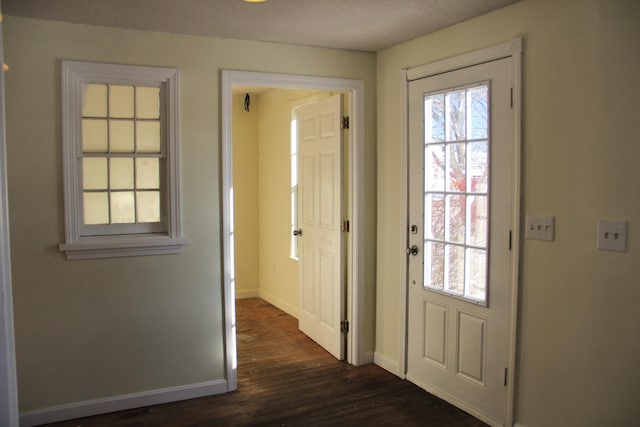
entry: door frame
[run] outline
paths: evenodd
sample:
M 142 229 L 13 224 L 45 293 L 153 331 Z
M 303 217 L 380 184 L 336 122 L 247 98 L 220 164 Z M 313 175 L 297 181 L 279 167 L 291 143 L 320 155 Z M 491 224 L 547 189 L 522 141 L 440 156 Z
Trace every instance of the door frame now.
M 348 209 L 350 220 L 350 234 L 347 245 L 347 275 L 346 279 L 347 295 L 347 319 L 350 325 L 347 341 L 347 361 L 352 364 L 359 365 L 369 362 L 365 353 L 364 334 L 359 332 L 364 325 L 365 278 L 364 263 L 364 211 L 365 205 L 364 152 L 365 140 L 364 136 L 365 122 L 364 81 L 360 80 L 229 70 L 222 70 L 221 88 L 222 122 L 222 171 L 221 175 L 222 205 L 223 274 L 225 322 L 225 352 L 227 385 L 228 391 L 237 390 L 237 359 L 235 303 L 235 290 L 232 283 L 233 271 L 231 246 L 231 225 L 233 180 L 232 155 L 232 87 L 236 85 L 241 86 L 253 86 L 286 89 L 310 89 L 348 93 L 350 98 L 348 114 L 350 118 L 350 126 L 348 171 L 345 182 L 348 188 Z
M 0 425 L 13 426 L 18 426 L 19 420 L 17 380 L 12 296 L 11 260 L 10 251 L 9 222 L 7 173 L 5 121 L 4 80 L 4 71 L 0 71 L 0 220 Z M 0 24 L 0 63 L 3 63 L 3 33 L 2 24 Z
M 512 232 L 512 269 L 511 282 L 513 289 L 509 310 L 510 327 L 508 348 L 509 378 L 507 385 L 507 404 L 506 425 L 512 425 L 514 412 L 513 408 L 515 387 L 517 327 L 519 273 L 520 239 L 521 152 L 521 135 L 522 106 L 521 102 L 522 70 L 522 38 L 516 38 L 507 42 L 468 53 L 412 68 L 401 70 L 401 92 L 402 118 L 401 169 L 406 174 L 401 181 L 401 206 L 405 206 L 405 214 L 402 218 L 400 231 L 405 238 L 400 249 L 401 257 L 401 282 L 404 290 L 401 294 L 400 304 L 399 339 L 399 368 L 402 378 L 406 378 L 407 369 L 408 327 L 408 293 L 409 289 L 408 276 L 408 258 L 407 253 L 409 230 L 409 181 L 408 158 L 409 150 L 409 82 L 504 58 L 511 58 L 511 78 L 513 113 L 513 119 L 511 133 L 514 142 L 513 169 L 514 182 L 512 195 L 514 228 Z

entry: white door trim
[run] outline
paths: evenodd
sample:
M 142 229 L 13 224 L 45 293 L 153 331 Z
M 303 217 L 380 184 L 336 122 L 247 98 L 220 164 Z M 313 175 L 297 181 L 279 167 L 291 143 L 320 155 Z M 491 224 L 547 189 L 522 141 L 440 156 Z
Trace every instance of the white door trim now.
M 223 266 L 225 320 L 225 353 L 227 364 L 227 382 L 230 391 L 237 389 L 237 357 L 235 321 L 235 290 L 232 285 L 233 272 L 231 262 L 230 219 L 232 203 L 231 192 L 233 187 L 232 152 L 232 86 L 236 85 L 291 89 L 313 89 L 349 93 L 351 100 L 348 113 L 351 119 L 348 175 L 345 179 L 349 194 L 348 209 L 350 220 L 350 229 L 347 250 L 347 319 L 351 325 L 347 343 L 347 362 L 356 365 L 367 363 L 365 352 L 364 337 L 360 330 L 364 320 L 364 300 L 365 296 L 364 269 L 364 184 L 364 128 L 364 81 L 358 80 L 227 70 L 223 70 L 221 88 L 222 114 L 222 210 Z
M 409 185 L 408 164 L 409 142 L 409 88 L 409 82 L 415 80 L 503 58 L 511 58 L 511 83 L 513 90 L 513 121 L 512 134 L 514 141 L 513 175 L 515 180 L 512 195 L 514 202 L 513 214 L 515 227 L 512 231 L 512 242 L 513 260 L 511 281 L 514 287 L 510 304 L 509 359 L 510 364 L 507 387 L 507 404 L 506 425 L 512 425 L 515 384 L 517 329 L 518 285 L 519 270 L 518 262 L 520 250 L 520 199 L 521 177 L 521 100 L 522 42 L 521 38 L 516 38 L 504 43 L 409 69 L 401 70 L 402 142 L 401 147 L 402 169 L 405 175 L 401 181 L 401 206 L 405 206 L 405 213 L 401 222 L 401 232 L 404 237 L 401 249 L 401 283 L 405 286 L 400 299 L 399 340 L 399 360 L 400 376 L 406 378 L 407 366 L 408 278 L 408 258 L 405 251 L 408 246 L 408 235 L 409 221 L 408 217 Z
M 8 206 L 6 151 L 4 85 L 4 76 L 3 73 L 0 77 L 0 425 L 5 426 L 17 427 L 19 422 L 16 365 L 13 314 L 11 269 Z M 2 30 L 0 26 L 0 63 L 2 63 L 3 54 L 2 49 Z

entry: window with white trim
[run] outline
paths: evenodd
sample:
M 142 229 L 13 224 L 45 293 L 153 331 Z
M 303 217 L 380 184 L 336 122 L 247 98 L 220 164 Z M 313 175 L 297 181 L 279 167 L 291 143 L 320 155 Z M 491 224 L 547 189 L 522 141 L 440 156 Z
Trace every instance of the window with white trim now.
M 69 259 L 180 253 L 184 244 L 180 236 L 180 225 L 178 183 L 178 70 L 169 68 L 62 61 L 63 136 L 66 243 L 59 245 Z

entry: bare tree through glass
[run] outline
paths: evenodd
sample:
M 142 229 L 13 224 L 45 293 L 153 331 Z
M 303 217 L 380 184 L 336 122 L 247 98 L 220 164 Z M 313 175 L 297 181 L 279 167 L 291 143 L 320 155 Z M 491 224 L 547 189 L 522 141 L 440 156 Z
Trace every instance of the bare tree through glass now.
M 452 294 L 484 302 L 486 298 L 487 275 L 489 166 L 489 116 L 488 83 L 483 83 L 475 86 L 438 93 L 425 96 L 425 220 L 424 247 L 425 285 Z

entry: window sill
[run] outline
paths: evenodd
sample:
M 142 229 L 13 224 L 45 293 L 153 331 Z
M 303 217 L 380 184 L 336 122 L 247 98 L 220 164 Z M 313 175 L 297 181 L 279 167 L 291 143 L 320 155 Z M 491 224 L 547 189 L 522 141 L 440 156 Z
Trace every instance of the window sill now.
M 143 236 L 132 236 L 84 237 L 80 238 L 78 242 L 70 243 L 60 243 L 59 250 L 66 253 L 66 259 L 71 260 L 137 256 L 177 254 L 182 253 L 183 248 L 188 242 L 183 239 L 171 238 L 165 235 L 161 236 L 141 235 Z

